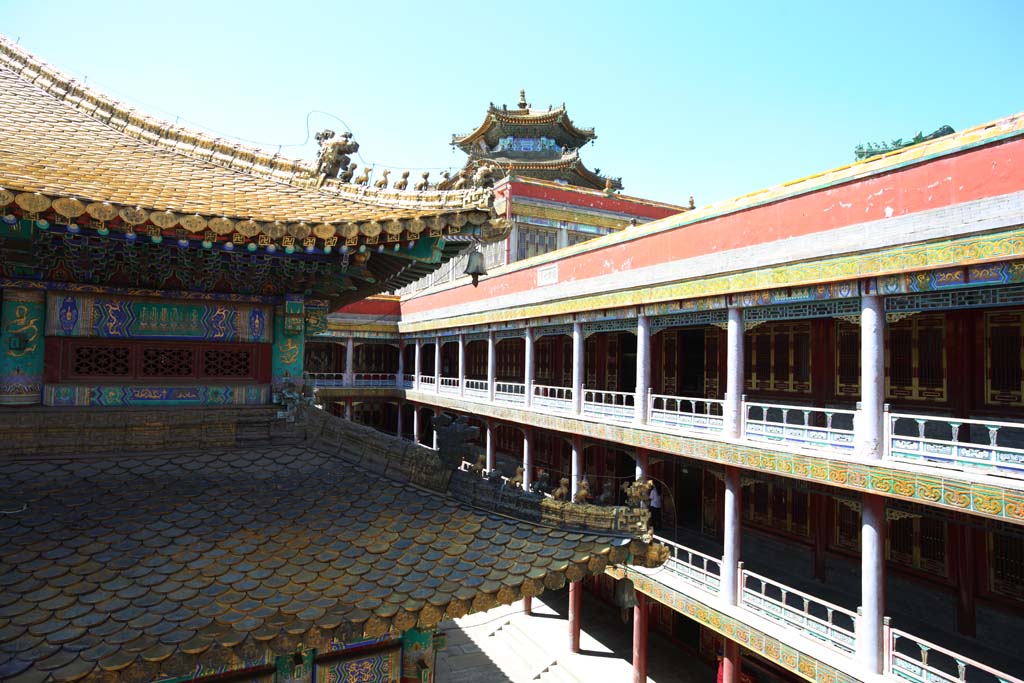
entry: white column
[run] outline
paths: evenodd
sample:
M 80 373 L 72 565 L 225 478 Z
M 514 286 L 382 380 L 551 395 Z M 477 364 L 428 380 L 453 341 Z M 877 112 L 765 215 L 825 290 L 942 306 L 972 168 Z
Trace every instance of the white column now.
M 737 603 L 739 575 L 741 515 L 741 490 L 739 469 L 733 466 L 726 466 L 725 473 L 723 556 L 723 560 L 721 568 L 721 594 L 726 604 L 733 605 Z
M 533 457 L 532 447 L 533 443 L 533 428 L 526 426 L 522 427 L 524 436 L 523 445 L 523 489 L 528 491 L 532 483 Z
M 414 374 L 414 383 L 413 387 L 417 391 L 421 389 L 420 382 L 421 371 L 422 340 L 416 338 L 415 343 Z M 417 439 L 418 437 L 418 431 L 417 433 Z
M 582 411 L 584 371 L 584 339 L 582 326 L 582 322 L 574 322 L 572 330 L 572 356 L 573 412 L 579 415 Z
M 647 450 L 639 448 L 636 448 L 636 459 L 635 477 L 637 481 L 646 481 L 648 477 L 649 459 Z
M 508 240 L 509 244 L 509 248 L 506 254 L 506 258 L 505 263 L 507 264 L 518 260 L 518 244 L 519 246 L 518 224 L 513 222 Z
M 405 344 L 401 340 L 398 344 L 398 358 L 396 380 L 396 386 L 400 388 L 404 388 L 404 376 L 405 372 L 404 367 L 404 352 Z
M 396 402 L 397 410 L 396 431 L 397 435 L 400 439 L 403 438 L 403 401 L 400 400 Z
M 648 397 L 650 382 L 650 328 L 648 315 L 640 314 L 637 323 L 636 381 L 635 394 L 635 421 L 641 424 L 645 424 L 647 420 Z
M 488 391 L 488 399 L 493 404 L 495 395 L 496 373 L 496 343 L 494 330 L 488 332 L 487 345 L 487 369 Z
M 421 435 L 421 423 L 420 408 L 418 405 L 414 405 L 413 418 L 413 441 L 418 444 L 420 443 Z
M 348 386 L 352 386 L 354 383 L 354 341 L 353 337 L 348 337 L 346 340 L 346 351 L 345 370 L 344 383 Z
M 528 326 L 525 330 L 524 345 L 524 365 L 525 405 L 528 407 L 532 405 L 533 384 L 535 371 L 534 366 L 534 343 L 533 332 Z
M 436 418 L 432 420 L 432 447 L 434 450 L 438 450 L 439 437 L 438 432 L 435 425 L 436 419 L 440 414 L 439 410 L 435 408 L 433 412 L 433 417 Z
M 862 507 L 861 558 L 861 606 L 857 636 L 857 647 L 858 659 L 864 668 L 874 674 L 882 674 L 884 661 L 884 639 L 883 635 L 885 602 L 885 534 L 886 526 L 884 497 L 872 494 L 864 494 Z
M 492 420 L 486 419 L 486 426 L 485 439 L 486 467 L 489 472 L 496 468 L 495 445 L 495 440 L 494 435 L 495 427 Z
M 353 416 L 353 404 L 352 399 L 347 399 L 345 402 L 345 418 L 351 421 Z
M 438 335 L 435 339 L 434 360 L 434 392 L 437 393 L 440 391 L 441 365 L 441 339 Z M 436 447 L 436 431 L 435 433 L 435 449 Z
M 731 307 L 728 311 L 727 346 L 727 368 L 724 401 L 724 436 L 732 438 L 740 438 L 742 430 L 742 397 L 744 390 L 744 331 L 741 308 Z
M 571 467 L 571 498 L 574 499 L 578 491 L 580 479 L 584 476 L 583 469 L 583 464 L 584 450 L 581 436 L 575 434 L 572 438 Z
M 458 337 L 458 369 L 459 395 L 462 396 L 465 394 L 465 366 L 466 346 L 464 336 L 465 335 L 461 334 Z
M 861 400 L 855 428 L 856 450 L 858 457 L 865 459 L 879 459 L 883 456 L 884 426 L 884 350 L 885 318 L 883 298 L 877 295 L 864 295 L 861 302 Z

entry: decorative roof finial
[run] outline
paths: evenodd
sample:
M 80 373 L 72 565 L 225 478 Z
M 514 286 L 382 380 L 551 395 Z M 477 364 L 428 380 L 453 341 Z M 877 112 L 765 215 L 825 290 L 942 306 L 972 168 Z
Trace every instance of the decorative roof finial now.
M 520 89 L 520 97 L 518 105 L 519 108 L 525 110 L 529 108 L 529 105 L 526 100 L 525 95 L 525 89 Z

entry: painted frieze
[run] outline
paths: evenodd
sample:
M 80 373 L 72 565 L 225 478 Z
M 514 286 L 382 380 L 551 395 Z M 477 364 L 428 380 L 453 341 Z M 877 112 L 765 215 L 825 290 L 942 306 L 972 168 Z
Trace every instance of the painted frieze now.
M 45 312 L 43 291 L 3 289 L 0 307 L 0 405 L 25 405 L 38 404 L 41 399 L 44 364 L 44 328 Z

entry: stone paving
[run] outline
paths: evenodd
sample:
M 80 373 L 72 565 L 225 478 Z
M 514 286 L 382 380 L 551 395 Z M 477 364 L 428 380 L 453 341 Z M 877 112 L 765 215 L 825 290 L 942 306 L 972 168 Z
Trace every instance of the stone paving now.
M 619 611 L 584 593 L 580 653 L 570 653 L 567 617 L 567 590 L 546 593 L 533 601 L 533 615 L 524 615 L 522 601 L 441 624 L 448 636 L 448 648 L 437 656 L 436 683 L 474 683 L 544 681 L 567 683 L 632 681 L 632 622 L 622 623 Z M 652 631 L 649 637 L 649 680 L 658 683 L 695 683 L 714 681 L 715 672 L 691 653 L 681 649 L 663 636 Z

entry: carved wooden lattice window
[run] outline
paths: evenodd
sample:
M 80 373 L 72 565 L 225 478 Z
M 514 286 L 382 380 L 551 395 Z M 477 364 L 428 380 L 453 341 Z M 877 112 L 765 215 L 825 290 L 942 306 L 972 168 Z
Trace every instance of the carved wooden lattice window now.
M 231 350 L 210 349 L 203 351 L 202 366 L 202 374 L 211 377 L 248 377 L 250 373 L 251 357 L 251 352 L 247 350 Z
M 523 377 L 523 364 L 525 351 L 523 339 L 506 339 L 497 344 L 497 364 L 496 373 L 498 378 L 508 381 L 520 381 Z
M 74 349 L 71 363 L 73 374 L 83 376 L 127 376 L 131 373 L 130 349 L 122 347 L 94 346 L 79 346 Z
M 520 225 L 518 230 L 519 240 L 517 261 L 553 251 L 557 248 L 557 231 L 534 228 L 526 228 Z
M 945 400 L 947 396 L 945 336 L 945 319 L 943 315 L 916 315 L 911 318 L 892 323 L 887 327 L 886 352 L 886 383 L 887 397 L 895 399 L 924 400 Z
M 890 561 L 941 576 L 947 576 L 947 535 L 946 524 L 943 520 L 927 517 L 918 517 L 909 515 L 890 520 L 888 524 L 887 539 L 887 556 Z
M 305 368 L 307 372 L 322 373 L 336 372 L 333 361 L 334 358 L 333 345 L 327 344 L 307 344 L 305 352 Z
M 1024 405 L 1024 345 L 1021 340 L 1024 336 L 1024 313 L 1019 311 L 1009 312 L 998 311 L 986 313 L 986 340 L 985 351 L 986 373 L 985 403 L 996 405 Z
M 572 356 L 572 343 L 567 343 L 563 340 L 561 343 L 562 363 L 562 386 L 572 386 L 573 363 Z
M 746 497 L 743 512 L 745 518 L 752 523 L 804 537 L 809 535 L 808 521 L 809 517 L 809 498 L 807 492 L 795 490 L 781 483 L 754 483 Z
M 549 337 L 545 337 L 536 341 L 535 346 L 535 369 L 534 371 L 535 379 L 541 383 L 548 383 L 552 381 L 554 375 L 552 345 L 553 347 L 553 339 Z
M 585 340 L 585 357 L 586 375 L 585 386 L 589 388 L 597 388 L 597 366 L 598 360 L 597 355 L 598 345 L 596 337 L 592 336 Z
M 662 386 L 664 394 L 674 395 L 677 389 L 677 344 L 678 336 L 676 331 L 666 331 L 662 333 L 663 342 L 662 347 Z
M 192 349 L 186 348 L 143 348 L 142 355 L 141 375 L 145 377 L 186 377 L 193 375 L 193 367 L 194 355 Z
M 845 321 L 836 321 L 836 393 L 840 396 L 860 397 L 860 327 Z
M 810 324 L 805 322 L 762 324 L 744 336 L 746 388 L 756 390 L 804 393 L 810 392 L 811 359 L 810 346 Z
M 835 526 L 834 543 L 836 547 L 858 552 L 860 547 L 861 523 L 861 514 L 859 509 L 856 509 L 837 499 L 835 506 Z
M 988 535 L 989 549 L 989 573 L 990 589 L 994 592 L 1024 600 L 1024 538 L 992 532 Z
M 713 327 L 705 329 L 705 396 L 716 399 L 719 395 L 719 329 Z
M 472 342 L 467 344 L 466 352 L 467 354 L 467 375 L 474 377 L 487 378 L 487 363 L 486 342 Z
M 606 350 L 606 373 L 605 378 L 606 390 L 613 391 L 618 390 L 618 372 L 619 336 L 615 334 L 608 335 Z

